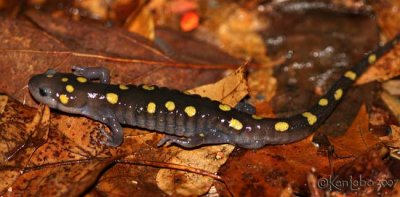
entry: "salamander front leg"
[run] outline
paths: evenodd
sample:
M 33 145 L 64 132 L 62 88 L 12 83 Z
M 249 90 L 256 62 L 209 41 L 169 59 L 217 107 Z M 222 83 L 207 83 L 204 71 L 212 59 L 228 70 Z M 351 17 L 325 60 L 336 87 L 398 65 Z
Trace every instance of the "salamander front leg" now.
M 103 130 L 105 129 L 100 129 L 101 134 L 106 137 L 107 141 L 101 141 L 100 143 L 108 146 L 115 147 L 121 145 L 121 144 L 123 140 L 123 130 L 121 124 L 118 122 L 116 117 L 112 110 L 104 107 L 102 108 L 97 108 L 88 106 L 84 106 L 86 107 L 83 107 L 80 113 L 85 116 L 93 119 L 107 125 L 111 132 L 111 134 L 108 133 Z
M 122 144 L 123 140 L 123 129 L 119 122 L 117 122 L 115 118 L 106 118 L 106 120 L 104 122 L 109 128 L 111 131 L 111 135 L 102 129 L 100 130 L 103 136 L 105 136 L 107 140 L 104 142 L 105 141 L 100 141 L 101 144 L 104 144 L 108 146 L 115 147 L 116 147 Z
M 107 68 L 101 67 L 90 67 L 76 66 L 72 66 L 73 74 L 74 74 L 78 76 L 82 76 L 90 80 L 92 80 L 99 79 L 101 83 L 108 84 L 110 83 L 110 76 L 109 71 Z

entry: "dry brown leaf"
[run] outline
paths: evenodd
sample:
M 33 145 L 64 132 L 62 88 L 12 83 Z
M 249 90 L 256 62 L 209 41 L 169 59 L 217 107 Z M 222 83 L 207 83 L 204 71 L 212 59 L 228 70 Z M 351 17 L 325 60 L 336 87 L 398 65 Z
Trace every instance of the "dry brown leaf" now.
M 389 93 L 390 94 L 396 96 L 400 96 L 400 80 L 391 80 L 384 82 L 382 85 L 383 89 Z
M 151 40 L 154 40 L 155 34 L 155 26 L 153 16 L 151 12 L 148 7 L 149 6 L 142 6 L 140 10 L 138 10 L 138 13 L 132 13 L 130 17 L 126 20 L 125 26 L 128 30 L 128 31 L 137 33 Z
M 213 184 L 214 180 L 212 177 L 208 177 L 192 173 L 174 170 L 162 169 L 157 173 L 157 184 L 159 188 L 169 195 L 190 196 L 198 196 L 207 192 Z M 218 172 L 220 166 L 226 162 L 234 148 L 232 145 L 219 145 L 217 146 L 208 146 L 189 151 L 187 150 L 174 150 L 178 153 L 172 158 L 167 161 L 169 163 L 180 164 L 205 170 L 214 173 Z
M 400 100 L 398 98 L 391 95 L 386 92 L 382 92 L 381 94 L 381 98 L 382 100 L 398 121 L 400 122 Z
M 96 161 L 85 161 L 88 163 L 82 163 L 76 160 L 76 163 L 65 163 L 59 162 L 49 163 L 52 157 L 58 158 L 58 152 L 53 152 L 49 148 L 47 154 L 40 150 L 43 146 L 38 149 L 39 146 L 47 141 L 50 122 L 50 111 L 48 107 L 42 107 L 34 114 L 30 113 L 36 111 L 19 103 L 12 99 L 7 99 L 8 101 L 3 112 L 0 120 L 3 140 L 0 144 L 8 146 L 2 148 L 3 152 L 1 154 L 2 159 L 1 168 L 9 167 L 0 173 L 2 178 L 1 191 L 7 190 L 7 196 L 16 196 L 26 194 L 26 190 L 42 196 L 78 195 L 84 191 L 97 180 L 98 176 L 110 162 Z M 50 165 L 35 165 L 38 161 L 37 156 L 40 155 L 40 163 Z M 6 142 L 4 142 L 4 138 L 11 139 Z M 2 96 L 2 101 L 7 100 Z M 6 137 L 11 134 L 13 137 Z M 24 121 L 28 123 L 23 125 Z
M 0 95 L 0 113 L 1 115 L 4 111 L 6 105 L 8 101 L 8 96 L 2 95 Z
M 25 194 L 28 190 L 30 194 L 35 194 L 39 196 L 78 196 L 81 194 L 97 181 L 98 177 L 109 164 L 113 160 L 105 161 L 100 161 L 93 160 L 84 162 L 75 161 L 75 163 L 66 163 L 58 165 L 54 164 L 49 166 L 43 166 L 37 169 L 33 168 L 32 171 L 25 173 L 18 177 L 9 189 L 7 194 L 10 196 L 19 196 Z
M 271 60 L 266 56 L 267 52 L 263 38 L 257 32 L 269 25 L 267 20 L 263 20 L 258 16 L 256 12 L 244 9 L 240 7 L 235 3 L 229 2 L 220 2 L 221 5 L 215 7 L 209 7 L 206 13 L 207 19 L 203 22 L 201 33 L 203 34 L 196 36 L 204 39 L 204 32 L 210 31 L 216 38 L 216 42 L 224 50 L 236 57 L 246 59 L 250 57 L 255 59 L 258 62 L 264 64 L 268 64 Z
M 108 17 L 109 5 L 107 1 L 91 0 L 82 0 L 80 1 L 74 1 L 74 6 L 75 6 L 82 9 L 88 11 L 86 12 L 90 13 L 91 17 L 100 20 L 106 20 Z
M 400 15 L 398 9 L 399 11 L 400 5 L 400 1 L 396 0 L 386 0 L 384 1 L 371 1 L 372 6 L 377 16 L 377 21 L 382 31 L 385 36 L 386 40 L 387 40 L 394 36 L 400 32 Z
M 0 125 L 2 133 L 0 141 L 1 152 L 0 155 L 2 165 L 21 165 L 20 167 L 27 165 L 30 155 L 35 151 L 37 147 L 44 143 L 47 139 L 49 123 L 50 112 L 49 108 L 41 108 L 36 112 L 30 108 L 19 103 L 13 99 L 8 98 L 4 98 L 8 96 L 1 96 L 2 106 L 5 102 L 4 110 L 1 114 L 0 119 Z
M 221 80 L 213 84 L 204 85 L 188 91 L 187 92 L 191 94 L 197 94 L 206 97 L 210 98 L 210 99 L 219 101 L 232 107 L 236 106 L 236 104 L 248 94 L 248 88 L 247 83 L 244 77 L 244 65 L 243 67 L 238 68 L 235 72 Z

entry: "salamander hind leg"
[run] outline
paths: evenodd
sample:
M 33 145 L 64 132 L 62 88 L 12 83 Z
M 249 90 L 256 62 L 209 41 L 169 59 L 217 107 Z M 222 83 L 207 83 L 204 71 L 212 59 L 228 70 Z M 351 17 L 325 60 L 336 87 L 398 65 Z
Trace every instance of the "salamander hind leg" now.
M 176 136 L 166 135 L 158 142 L 157 146 L 159 147 L 165 144 L 168 146 L 174 144 L 176 144 L 183 147 L 188 148 L 193 148 L 202 144 L 198 142 L 200 141 L 191 138 L 181 137 Z
M 170 135 L 166 135 L 158 142 L 157 146 L 161 146 L 165 144 L 169 145 L 174 144 L 176 144 L 182 147 L 187 148 L 193 148 L 198 147 L 203 145 L 222 144 L 232 144 L 232 142 L 226 134 L 218 132 L 212 131 L 210 132 L 201 133 L 188 137 L 182 137 Z
M 73 74 L 74 74 L 78 76 L 82 76 L 90 80 L 92 80 L 99 79 L 101 83 L 108 84 L 110 83 L 110 76 L 109 71 L 107 68 L 101 67 L 92 67 L 76 66 L 72 66 Z

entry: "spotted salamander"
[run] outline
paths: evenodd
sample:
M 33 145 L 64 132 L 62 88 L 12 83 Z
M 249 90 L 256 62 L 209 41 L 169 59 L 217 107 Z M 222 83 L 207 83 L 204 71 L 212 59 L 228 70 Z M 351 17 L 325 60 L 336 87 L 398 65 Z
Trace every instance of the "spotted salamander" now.
M 158 131 L 166 134 L 157 145 L 174 143 L 187 148 L 191 148 L 211 144 L 232 144 L 240 147 L 254 149 L 262 147 L 268 144 L 283 144 L 301 140 L 313 132 L 331 113 L 353 83 L 367 67 L 392 48 L 400 39 L 400 34 L 391 41 L 366 55 L 363 59 L 350 69 L 345 71 L 343 75 L 319 101 L 305 112 L 286 118 L 261 118 L 209 99 L 161 87 L 146 85 L 110 85 L 109 70 L 102 67 L 73 67 L 74 73 L 58 73 L 50 69 L 46 73 L 33 76 L 29 82 L 29 89 L 33 97 L 39 102 L 64 112 L 83 115 L 106 124 L 110 128 L 111 134 L 101 130 L 102 134 L 106 137 L 106 141 L 99 142 L 114 147 L 119 146 L 123 140 L 123 130 L 120 124 L 135 126 L 146 129 Z

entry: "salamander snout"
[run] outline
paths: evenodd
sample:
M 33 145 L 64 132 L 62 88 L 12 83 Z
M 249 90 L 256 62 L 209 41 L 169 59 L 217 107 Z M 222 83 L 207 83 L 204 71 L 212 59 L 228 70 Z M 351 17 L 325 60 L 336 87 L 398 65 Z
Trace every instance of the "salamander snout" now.
M 40 75 L 36 75 L 31 78 L 28 83 L 28 87 L 31 94 L 36 101 L 46 104 L 53 108 L 56 107 L 57 103 L 56 97 L 57 91 L 55 87 L 54 81 L 52 84 L 52 80 L 50 80 L 48 76 L 42 74 Z

